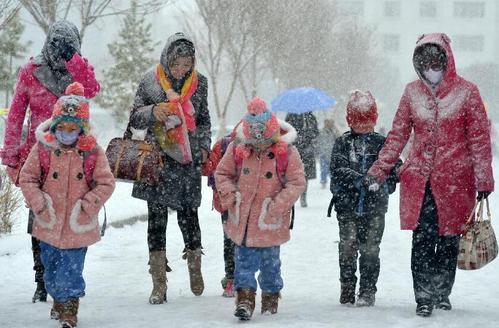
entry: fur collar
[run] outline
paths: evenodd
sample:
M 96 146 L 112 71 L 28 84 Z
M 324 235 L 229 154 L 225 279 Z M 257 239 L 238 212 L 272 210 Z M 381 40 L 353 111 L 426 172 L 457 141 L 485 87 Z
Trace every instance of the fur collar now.
M 60 144 L 55 137 L 55 135 L 50 132 L 50 127 L 52 123 L 52 117 L 39 125 L 36 129 L 35 134 L 37 141 L 52 149 L 62 149 Z M 81 151 L 93 151 L 97 146 L 96 138 L 90 134 L 82 134 L 78 139 L 75 148 Z

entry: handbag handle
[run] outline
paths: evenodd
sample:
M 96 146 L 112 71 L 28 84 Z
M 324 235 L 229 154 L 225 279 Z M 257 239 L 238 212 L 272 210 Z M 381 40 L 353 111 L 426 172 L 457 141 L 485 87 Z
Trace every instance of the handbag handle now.
M 489 222 L 491 219 L 491 215 L 489 203 L 488 198 L 485 198 L 475 203 L 473 210 L 472 210 L 468 219 L 466 223 L 466 227 L 467 226 L 471 225 L 475 216 L 475 212 L 478 205 L 477 220 L 478 221 L 483 221 L 483 203 L 485 202 L 487 210 L 487 215 Z

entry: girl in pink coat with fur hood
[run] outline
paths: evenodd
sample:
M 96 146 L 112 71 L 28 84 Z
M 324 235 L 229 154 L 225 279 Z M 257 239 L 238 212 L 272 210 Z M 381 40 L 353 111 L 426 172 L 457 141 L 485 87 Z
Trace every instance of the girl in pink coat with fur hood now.
M 236 141 L 230 144 L 215 173 L 216 185 L 223 208 L 228 210 L 229 218 L 224 225 L 225 233 L 236 243 L 234 283 L 237 294 L 235 316 L 243 320 L 249 320 L 255 307 L 255 296 L 257 285 L 255 278 L 256 271 L 260 270 L 258 280 L 262 293 L 262 313 L 268 312 L 273 314 L 277 312 L 278 299 L 283 285 L 280 269 L 280 245 L 290 239 L 290 220 L 291 208 L 305 188 L 305 180 L 303 164 L 297 150 L 291 144 L 296 136 L 296 130 L 286 122 L 278 120 L 275 114 L 271 113 L 262 99 L 255 96 L 248 105 L 248 111 L 238 128 Z M 286 162 L 285 169 L 276 167 L 282 162 Z M 282 177 L 278 176 L 281 170 L 284 173 Z
M 45 268 L 44 278 L 47 291 L 55 299 L 51 312 L 51 319 L 60 319 L 61 327 L 76 327 L 79 298 L 85 296 L 85 284 L 82 274 L 87 247 L 100 240 L 98 214 L 105 201 L 111 196 L 116 184 L 105 154 L 89 131 L 89 110 L 88 101 L 84 96 L 83 86 L 76 82 L 68 86 L 65 93 L 55 104 L 52 117 L 37 128 L 36 135 L 38 143 L 32 149 L 21 171 L 20 178 L 20 186 L 29 208 L 34 212 L 33 236 L 40 240 L 42 262 Z

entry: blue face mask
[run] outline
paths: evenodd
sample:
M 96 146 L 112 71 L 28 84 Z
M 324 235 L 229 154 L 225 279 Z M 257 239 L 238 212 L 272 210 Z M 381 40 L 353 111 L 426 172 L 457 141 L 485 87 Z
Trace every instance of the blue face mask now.
M 66 145 L 73 145 L 77 140 L 80 134 L 80 131 L 67 132 L 58 130 L 55 130 L 55 135 L 57 139 L 61 144 Z

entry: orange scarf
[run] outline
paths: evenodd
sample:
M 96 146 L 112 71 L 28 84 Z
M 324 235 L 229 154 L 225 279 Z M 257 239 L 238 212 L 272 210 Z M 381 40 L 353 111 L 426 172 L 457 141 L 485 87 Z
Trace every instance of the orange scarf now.
M 192 104 L 190 101 L 191 97 L 197 89 L 198 84 L 198 80 L 197 71 L 193 70 L 191 74 L 184 83 L 181 90 L 180 98 L 172 101 L 168 100 L 166 104 L 171 104 L 171 112 L 180 117 L 187 127 L 188 131 L 192 131 L 196 128 L 196 124 L 194 116 L 194 109 Z M 159 83 L 165 92 L 172 89 L 172 85 L 165 72 L 161 64 L 157 64 L 156 76 Z M 179 104 L 183 112 L 181 113 L 177 112 L 178 106 Z

